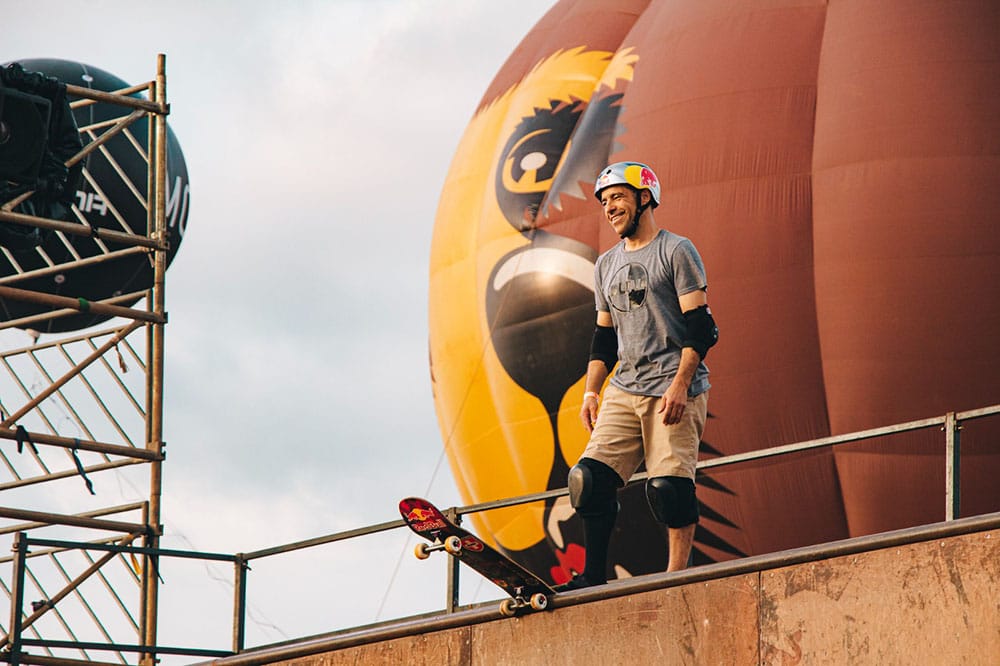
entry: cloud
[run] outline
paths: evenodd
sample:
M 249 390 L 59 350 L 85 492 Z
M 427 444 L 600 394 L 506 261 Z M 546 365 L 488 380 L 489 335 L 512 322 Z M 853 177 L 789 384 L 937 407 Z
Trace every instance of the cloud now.
M 157 52 L 167 53 L 169 122 L 183 149 L 192 187 L 187 232 L 167 275 L 166 299 L 171 321 L 166 329 L 164 512 L 166 546 L 233 553 L 393 519 L 399 497 L 426 493 L 443 505 L 461 503 L 443 457 L 432 400 L 427 357 L 427 283 L 430 240 L 440 190 L 462 132 L 497 69 L 551 3 L 531 0 L 499 3 L 491 0 L 360 0 L 226 3 L 185 0 L 164 5 L 105 0 L 79 7 L 51 0 L 7 0 L 0 61 L 31 57 L 57 57 L 87 62 L 135 83 L 153 77 Z M 381 588 L 402 555 L 410 568 L 408 536 L 398 531 L 373 546 L 359 542 L 259 563 L 254 569 L 251 601 L 260 614 L 255 639 L 264 642 L 372 621 L 387 598 L 381 617 L 443 607 L 443 565 L 420 563 L 398 576 L 393 590 Z M 212 578 L 232 579 L 226 570 L 186 565 L 169 578 L 161 603 L 161 635 L 178 644 L 199 635 L 183 593 Z M 224 634 L 231 611 L 226 585 L 214 582 L 216 601 Z M 103 480 L 96 503 L 117 496 Z M 127 479 L 143 488 L 143 472 Z

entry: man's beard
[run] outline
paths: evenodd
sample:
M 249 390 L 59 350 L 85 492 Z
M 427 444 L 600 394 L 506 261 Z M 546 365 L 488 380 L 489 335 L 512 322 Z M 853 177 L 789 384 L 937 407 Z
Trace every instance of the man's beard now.
M 620 238 L 623 239 L 629 238 L 635 234 L 638 228 L 639 224 L 639 215 L 635 215 L 629 225 L 624 229 L 620 235 Z

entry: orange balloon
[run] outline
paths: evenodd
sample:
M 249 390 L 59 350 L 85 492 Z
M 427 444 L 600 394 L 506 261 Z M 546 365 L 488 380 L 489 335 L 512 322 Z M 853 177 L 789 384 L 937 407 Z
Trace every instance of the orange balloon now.
M 534 27 L 498 73 L 464 134 L 443 189 L 431 250 L 430 346 L 437 412 L 445 447 L 463 499 L 471 503 L 561 487 L 587 440 L 578 418 L 594 316 L 593 261 L 617 240 L 592 196 L 592 183 L 602 165 L 626 159 L 649 163 L 664 185 L 657 223 L 694 241 L 707 265 L 709 298 L 722 334 L 709 359 L 713 387 L 702 457 L 733 454 L 988 405 L 1000 399 L 1000 236 L 994 227 L 1000 216 L 1000 8 L 988 0 L 945 5 L 931 0 L 876 3 L 705 0 L 697 3 L 650 1 L 582 3 L 562 0 Z M 715 561 L 944 519 L 944 436 L 934 430 L 711 470 L 698 478 L 702 520 L 696 533 L 695 562 Z M 479 530 L 526 564 L 560 582 L 582 567 L 582 539 L 566 498 L 486 513 L 476 519 Z M 619 577 L 664 569 L 667 544 L 638 487 L 625 489 L 610 558 Z M 980 511 L 1000 509 L 994 483 L 1000 464 L 994 441 L 1000 426 L 987 423 L 964 435 L 963 506 Z

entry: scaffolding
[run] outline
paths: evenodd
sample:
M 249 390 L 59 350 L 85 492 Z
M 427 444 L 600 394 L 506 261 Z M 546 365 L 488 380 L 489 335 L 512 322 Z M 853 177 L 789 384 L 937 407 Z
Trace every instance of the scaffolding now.
M 65 261 L 37 246 L 29 260 L 3 246 L 6 270 L 0 278 L 0 298 L 28 306 L 32 313 L 1 321 L 0 377 L 0 464 L 7 474 L 0 481 L 0 538 L 11 543 L 12 556 L 1 559 L 0 584 L 12 603 L 9 623 L 0 622 L 0 659 L 10 663 L 61 664 L 102 662 L 93 654 L 112 655 L 110 663 L 127 663 L 125 654 L 151 666 L 157 659 L 158 558 L 161 530 L 161 476 L 164 457 L 163 422 L 164 328 L 167 320 L 164 293 L 169 237 L 167 231 L 167 113 L 165 57 L 160 54 L 153 81 L 110 93 L 67 84 L 72 109 L 99 103 L 121 110 L 117 118 L 78 128 L 85 147 L 65 164 L 69 168 L 99 150 L 146 213 L 145 233 L 137 233 L 112 206 L 109 227 L 91 224 L 75 202 L 68 222 L 14 211 L 35 193 L 23 192 L 10 201 L 0 201 L 0 223 L 43 230 L 67 249 Z M 71 293 L 59 294 L 37 288 L 75 269 L 98 266 L 111 271 L 115 259 L 137 256 L 150 263 L 152 284 L 140 291 L 92 301 Z M 146 500 L 102 507 L 93 487 L 133 467 Z M 49 334 L 27 346 L 7 348 L 11 329 L 51 331 L 47 323 L 84 314 L 109 322 L 80 332 Z M 113 140 L 130 144 L 146 168 L 144 185 L 119 165 L 107 142 Z M 88 237 L 97 249 L 88 256 L 76 249 L 71 238 Z M 147 136 L 139 140 L 132 128 L 146 118 Z M 102 186 L 84 168 L 83 177 L 98 194 Z M 26 646 L 36 646 L 43 654 L 25 653 Z

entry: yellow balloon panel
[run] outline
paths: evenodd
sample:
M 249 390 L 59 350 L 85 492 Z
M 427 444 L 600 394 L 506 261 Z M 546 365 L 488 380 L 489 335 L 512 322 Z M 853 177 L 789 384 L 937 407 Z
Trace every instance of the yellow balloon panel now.
M 553 352 L 565 347 L 566 336 L 589 343 L 588 333 L 553 320 L 551 310 L 567 302 L 575 320 L 593 323 L 593 248 L 573 239 L 569 251 L 537 228 L 541 199 L 549 192 L 565 146 L 565 128 L 526 123 L 539 109 L 563 111 L 562 119 L 576 119 L 579 102 L 590 98 L 605 79 L 615 81 L 629 77 L 634 56 L 578 47 L 554 52 L 537 64 L 520 82 L 483 106 L 472 120 L 458 148 L 442 194 L 432 244 L 430 306 L 432 369 L 439 422 L 453 472 L 465 501 L 478 502 L 546 490 L 554 478 L 564 483 L 566 446 L 580 453 L 587 438 L 577 419 L 586 356 L 579 357 L 567 368 L 551 368 Z M 481 532 L 509 550 L 524 550 L 544 540 L 540 505 L 492 511 L 472 518 Z M 548 385 L 555 374 L 566 375 L 558 389 Z M 550 143 L 559 149 L 551 155 L 544 150 Z

